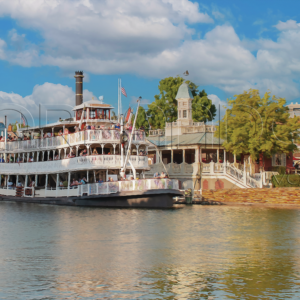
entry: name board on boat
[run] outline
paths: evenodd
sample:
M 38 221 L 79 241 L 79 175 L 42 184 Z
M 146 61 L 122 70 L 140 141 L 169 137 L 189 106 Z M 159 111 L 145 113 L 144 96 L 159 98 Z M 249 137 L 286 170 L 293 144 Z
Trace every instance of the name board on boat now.
M 108 104 L 90 104 L 91 107 L 112 107 Z

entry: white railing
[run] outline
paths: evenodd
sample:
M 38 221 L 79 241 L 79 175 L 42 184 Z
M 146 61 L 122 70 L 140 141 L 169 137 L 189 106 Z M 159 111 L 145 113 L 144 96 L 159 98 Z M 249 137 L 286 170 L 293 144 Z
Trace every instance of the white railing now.
M 244 175 L 242 171 L 236 168 L 231 165 L 227 165 L 229 166 L 226 166 L 226 173 L 230 175 L 236 179 L 240 181 L 243 181 L 243 175 Z
M 260 181 L 257 181 L 257 180 L 253 178 L 248 175 L 247 177 L 246 175 L 246 181 L 247 185 L 251 186 L 253 188 L 260 188 Z
M 16 151 L 44 149 L 61 147 L 65 147 L 83 144 L 88 142 L 89 143 L 97 142 L 98 143 L 120 143 L 120 131 L 116 130 L 105 129 L 101 130 L 88 130 L 70 134 L 66 135 L 39 139 L 35 139 L 22 141 L 17 141 L 7 142 L 7 151 Z M 145 131 L 135 131 L 133 138 L 133 143 L 145 142 Z M 0 150 L 5 150 L 5 142 L 1 140 L 0 145 Z M 127 134 L 130 135 L 130 131 L 126 131 Z
M 162 189 L 168 190 L 171 189 L 179 190 L 179 181 L 175 179 L 143 179 L 127 181 L 108 182 L 100 183 L 94 183 L 82 185 L 75 187 L 63 189 L 59 188 L 55 189 L 36 189 L 29 187 L 24 188 L 24 196 L 27 197 L 46 197 L 68 197 L 72 196 L 95 195 L 101 195 L 132 191 L 139 191 L 144 192 L 149 190 Z M 16 196 L 16 190 L 5 189 L 0 189 L 0 195 L 7 195 Z M 33 189 L 31 195 L 25 195 L 25 190 L 29 189 Z
M 222 172 L 220 173 L 224 172 L 224 164 L 222 163 L 214 163 L 214 172 L 218 173 Z
M 210 173 L 210 163 L 202 163 L 202 173 Z
M 174 179 L 141 179 L 139 180 L 124 181 L 112 182 L 96 183 L 83 185 L 78 185 L 78 195 L 81 196 L 85 194 L 88 195 L 99 195 L 116 193 L 120 192 L 137 191 L 144 191 L 158 189 L 179 189 L 179 181 Z
M 4 175 L 22 175 L 54 173 L 60 173 L 72 171 L 88 170 L 97 169 L 121 169 L 121 155 L 91 155 L 89 156 L 82 156 L 70 158 L 59 160 L 39 162 L 17 163 L 0 163 L 0 174 Z M 148 169 L 148 156 L 130 156 L 130 160 L 132 163 L 135 169 Z M 128 161 L 127 167 L 130 168 L 130 164 Z
M 4 187 L 0 189 L 0 195 L 15 196 L 16 196 L 16 189 L 14 188 L 10 188 Z
M 164 136 L 165 134 L 165 130 L 161 129 L 156 129 L 158 130 L 149 130 L 149 136 Z

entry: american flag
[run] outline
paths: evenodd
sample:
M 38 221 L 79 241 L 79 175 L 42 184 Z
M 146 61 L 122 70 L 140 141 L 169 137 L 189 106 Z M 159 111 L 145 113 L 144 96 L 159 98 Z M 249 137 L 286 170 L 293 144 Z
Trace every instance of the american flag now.
M 121 90 L 122 93 L 126 98 L 127 96 L 125 89 L 125 88 L 122 87 Z
M 26 123 L 25 118 L 21 113 L 21 118 L 23 126 L 25 127 Z

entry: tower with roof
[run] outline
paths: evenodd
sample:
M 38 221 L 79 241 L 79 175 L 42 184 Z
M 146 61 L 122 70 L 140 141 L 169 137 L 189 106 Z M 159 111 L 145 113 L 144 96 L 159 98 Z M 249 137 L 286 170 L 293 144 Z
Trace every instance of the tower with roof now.
M 187 83 L 183 82 L 179 88 L 175 99 L 177 100 L 178 106 L 177 104 L 178 116 L 178 122 L 182 125 L 192 125 L 192 106 L 193 96 L 189 87 Z

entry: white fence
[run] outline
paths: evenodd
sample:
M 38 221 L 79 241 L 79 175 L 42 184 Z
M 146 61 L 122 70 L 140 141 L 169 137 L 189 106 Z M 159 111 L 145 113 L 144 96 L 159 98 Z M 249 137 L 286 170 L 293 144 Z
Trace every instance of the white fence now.
M 240 170 L 231 165 L 227 165 L 229 166 L 226 166 L 226 173 L 230 175 L 236 179 L 240 181 L 243 181 L 244 175 L 244 173 Z
M 84 194 L 91 195 L 99 195 L 116 193 L 121 192 L 137 191 L 141 191 L 141 192 L 150 190 L 159 189 L 179 189 L 179 184 L 178 180 L 172 179 L 141 179 L 139 180 L 122 181 L 114 182 L 110 182 L 98 183 L 82 185 L 78 186 L 78 195 L 81 196 Z
M 244 170 L 237 169 L 234 165 L 230 164 L 220 163 L 216 163 L 212 162 L 210 163 L 202 163 L 202 171 L 203 175 L 218 175 L 225 174 L 238 181 L 245 187 L 260 188 L 264 185 L 262 184 L 268 185 L 266 184 L 262 174 L 254 174 L 252 177 L 246 169 Z
M 36 139 L 21 141 L 17 141 L 7 142 L 7 146 L 6 150 L 9 151 L 36 150 L 39 149 L 47 149 L 51 148 L 71 146 L 94 142 L 101 143 L 120 143 L 120 131 L 116 130 L 102 129 L 104 130 L 88 130 L 66 135 L 46 138 Z M 141 131 L 135 131 L 133 138 L 133 143 L 145 142 L 145 132 Z M 5 150 L 5 142 L 1 140 L 0 145 L 0 150 Z M 126 131 L 127 135 L 130 136 L 131 132 Z
M 0 174 L 11 175 L 25 175 L 36 174 L 59 173 L 74 171 L 100 169 L 121 169 L 121 155 L 91 155 L 89 156 L 83 156 L 59 160 L 39 162 L 17 163 L 0 163 Z M 129 158 L 133 165 L 135 169 L 148 169 L 148 156 L 131 156 Z M 130 164 L 128 162 L 127 167 L 130 168 Z
M 31 195 L 23 195 L 26 197 L 33 197 L 33 193 L 36 197 L 68 197 L 72 196 L 95 195 L 102 195 L 123 192 L 138 191 L 145 192 L 149 190 L 162 189 L 169 190 L 167 189 L 172 189 L 179 190 L 179 181 L 175 179 L 169 179 L 145 179 L 126 181 L 95 183 L 80 185 L 76 187 L 71 188 L 43 189 L 25 188 L 24 190 L 28 189 L 32 189 Z M 10 189 L 0 189 L 0 195 L 5 195 L 16 196 L 16 190 Z

